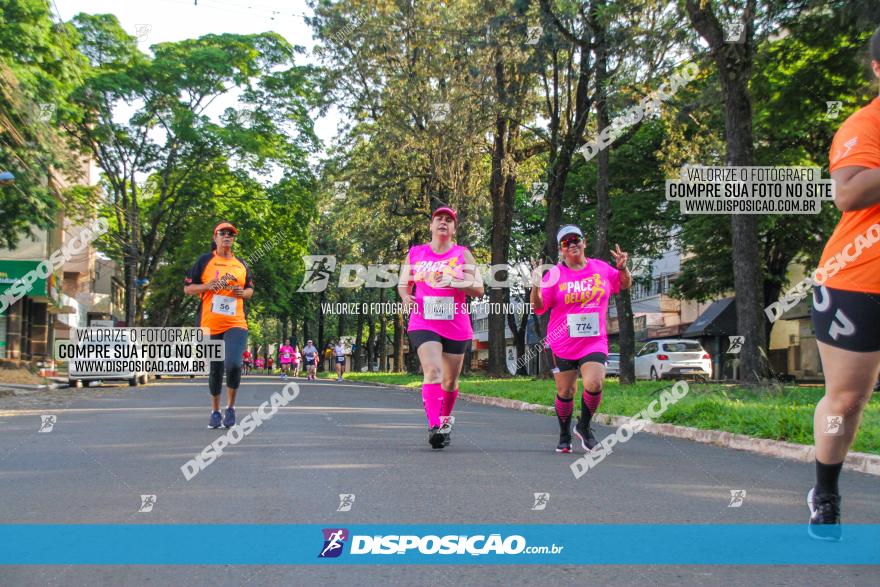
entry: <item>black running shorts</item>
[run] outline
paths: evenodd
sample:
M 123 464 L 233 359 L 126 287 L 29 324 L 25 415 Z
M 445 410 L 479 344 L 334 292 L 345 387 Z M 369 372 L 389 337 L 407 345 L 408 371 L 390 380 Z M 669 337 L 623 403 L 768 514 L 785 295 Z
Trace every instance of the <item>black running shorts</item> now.
M 817 340 L 834 347 L 855 352 L 873 352 L 880 351 L 880 294 L 865 293 L 834 289 L 823 286 L 814 287 L 813 296 L 812 321 Z
M 580 366 L 588 362 L 601 363 L 603 367 L 607 365 L 607 355 L 600 352 L 593 352 L 575 360 L 565 359 L 551 353 L 551 359 L 553 372 L 562 372 L 574 370 L 579 370 Z
M 432 331 L 424 330 L 413 330 L 408 333 L 412 349 L 417 350 L 420 345 L 426 342 L 438 342 L 442 344 L 442 353 L 455 354 L 465 354 L 471 342 L 470 340 L 457 341 L 442 336 Z

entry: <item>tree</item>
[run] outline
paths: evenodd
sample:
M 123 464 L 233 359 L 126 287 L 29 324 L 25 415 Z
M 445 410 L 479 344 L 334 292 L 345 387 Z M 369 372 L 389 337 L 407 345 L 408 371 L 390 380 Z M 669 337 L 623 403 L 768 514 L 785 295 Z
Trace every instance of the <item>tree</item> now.
M 715 11 L 709 3 L 697 0 L 686 0 L 686 10 L 694 28 L 709 45 L 709 53 L 716 66 L 724 100 L 726 159 L 725 164 L 729 166 L 751 166 L 754 162 L 752 112 L 749 83 L 753 67 L 755 38 L 756 0 L 746 0 L 740 8 L 744 42 L 726 42 L 724 31 Z M 755 215 L 735 214 L 731 216 L 732 259 L 734 283 L 737 296 L 737 333 L 746 338 L 740 356 L 740 380 L 758 382 L 767 371 L 767 365 L 760 355 L 766 356 L 766 338 L 760 284 L 760 248 L 757 229 L 758 219 Z
M 48 6 L 43 0 L 0 0 L 0 128 L 0 172 L 11 172 L 15 177 L 14 184 L 0 188 L 0 246 L 14 249 L 22 235 L 33 235 L 33 229 L 44 229 L 53 226 L 60 208 L 69 216 L 82 219 L 92 214 L 96 196 L 93 190 L 72 188 L 65 191 L 60 187 L 65 181 L 75 185 L 82 177 L 83 161 L 78 150 L 71 148 L 56 123 L 59 113 L 68 107 L 67 95 L 82 79 L 88 67 L 86 59 L 76 49 L 76 33 L 69 24 L 53 24 Z
M 154 45 L 152 59 L 138 51 L 134 39 L 123 31 L 113 15 L 80 15 L 73 19 L 81 38 L 79 48 L 92 62 L 93 72 L 73 96 L 77 109 L 65 117 L 65 128 L 99 164 L 109 200 L 107 212 L 111 220 L 110 250 L 123 261 L 126 290 L 126 322 L 131 325 L 139 319 L 140 310 L 135 283 L 155 272 L 176 237 L 190 228 L 192 211 L 219 189 L 259 192 L 261 184 L 247 173 L 266 174 L 274 168 L 284 168 L 286 180 L 297 182 L 307 179 L 307 156 L 317 146 L 307 108 L 315 101 L 308 68 L 294 65 L 296 49 L 276 34 L 242 35 L 207 35 L 199 39 Z M 238 88 L 242 105 L 250 107 L 248 118 L 228 110 L 218 125 L 207 114 L 214 99 Z M 126 122 L 118 122 L 116 107 L 125 102 L 136 106 Z M 230 211 L 240 212 L 243 206 L 229 206 Z

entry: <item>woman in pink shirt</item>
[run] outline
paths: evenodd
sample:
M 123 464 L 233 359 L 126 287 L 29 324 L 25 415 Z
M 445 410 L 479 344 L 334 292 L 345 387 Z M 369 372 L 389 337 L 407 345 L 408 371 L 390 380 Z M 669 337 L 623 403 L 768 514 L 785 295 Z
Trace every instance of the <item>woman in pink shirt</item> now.
M 471 252 L 465 247 L 455 244 L 453 240 L 457 226 L 457 213 L 449 207 L 441 207 L 433 212 L 430 227 L 432 237 L 430 243 L 415 246 L 410 249 L 404 264 L 410 271 L 403 272 L 398 292 L 410 315 L 408 329 L 411 349 L 417 351 L 423 372 L 422 396 L 429 427 L 428 439 L 433 449 L 439 449 L 449 445 L 453 420 L 450 416 L 458 393 L 458 382 L 465 354 L 473 335 L 466 299 L 467 296 L 482 297 L 484 289 Z
M 294 350 L 289 340 L 285 340 L 283 345 L 280 346 L 279 351 L 279 360 L 282 374 L 281 376 L 283 380 L 288 380 L 288 371 L 293 361 L 294 354 Z
M 608 352 L 606 317 L 610 296 L 630 287 L 632 280 L 627 264 L 628 254 L 621 251 L 619 245 L 611 253 L 616 263 L 617 269 L 603 261 L 585 257 L 585 237 L 577 226 L 565 225 L 559 229 L 557 235 L 562 261 L 544 276 L 540 287 L 532 286 L 530 300 L 536 314 L 541 315 L 550 310 L 546 340 L 550 348 L 557 393 L 555 404 L 560 430 L 560 439 L 556 452 L 571 453 L 571 417 L 573 410 L 573 398 L 579 371 L 584 385 L 581 401 L 581 415 L 574 429 L 585 451 L 589 452 L 598 444 L 590 427 L 590 422 L 600 403 Z

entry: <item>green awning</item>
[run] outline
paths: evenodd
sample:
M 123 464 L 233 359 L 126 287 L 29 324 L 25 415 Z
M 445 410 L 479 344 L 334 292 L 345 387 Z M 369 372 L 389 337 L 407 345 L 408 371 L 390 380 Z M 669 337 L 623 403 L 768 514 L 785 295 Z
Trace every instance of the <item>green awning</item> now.
M 6 260 L 0 259 L 0 295 L 5 294 L 11 286 L 28 273 L 35 270 L 42 261 Z M 28 296 L 35 297 L 39 296 L 44 297 L 48 295 L 48 288 L 47 279 L 36 275 L 35 279 L 25 293 L 16 297 L 21 297 Z

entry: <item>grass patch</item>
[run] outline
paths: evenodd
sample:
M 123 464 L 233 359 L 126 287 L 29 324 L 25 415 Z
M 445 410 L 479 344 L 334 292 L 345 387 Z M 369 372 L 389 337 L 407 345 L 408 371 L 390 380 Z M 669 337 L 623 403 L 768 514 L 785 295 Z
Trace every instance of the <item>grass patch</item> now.
M 688 395 L 667 410 L 657 421 L 705 429 L 720 430 L 807 445 L 813 444 L 813 414 L 816 404 L 825 392 L 823 387 L 786 386 L 780 391 L 758 391 L 733 385 L 690 383 Z M 556 388 L 552 380 L 536 380 L 525 377 L 497 379 L 474 375 L 461 378 L 460 389 L 466 393 L 515 399 L 531 403 L 553 406 Z M 655 391 L 672 383 L 642 381 L 630 386 L 620 385 L 618 379 L 606 379 L 600 412 L 613 415 L 631 416 L 643 409 L 657 396 Z M 880 400 L 875 393 L 865 410 L 859 432 L 851 449 L 880 455 Z M 346 380 L 394 384 L 417 388 L 421 385 L 421 376 L 402 373 L 345 373 Z

